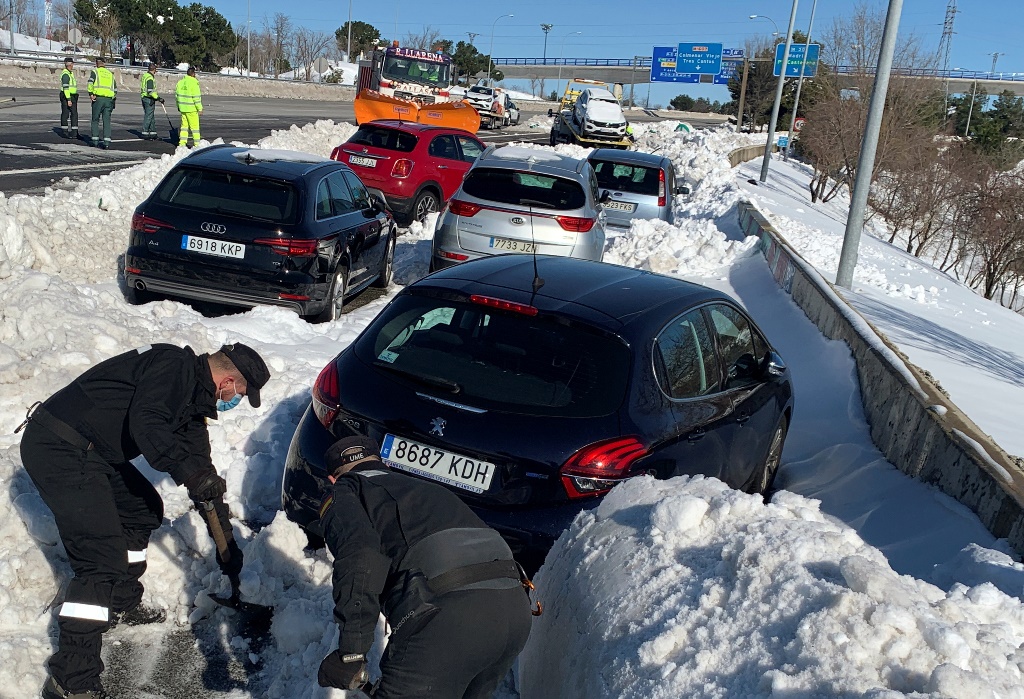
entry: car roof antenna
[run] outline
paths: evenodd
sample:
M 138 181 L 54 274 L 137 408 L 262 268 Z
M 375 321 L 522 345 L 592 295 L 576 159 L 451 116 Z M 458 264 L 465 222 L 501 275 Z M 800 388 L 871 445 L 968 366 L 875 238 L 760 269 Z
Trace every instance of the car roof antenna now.
M 539 276 L 536 248 L 537 249 L 533 228 L 533 218 L 531 214 L 530 228 L 531 232 L 531 241 L 533 250 L 532 254 L 534 271 L 534 277 L 532 283 L 532 292 L 535 296 L 545 282 L 545 280 Z M 533 302 L 533 298 L 531 298 L 531 306 Z

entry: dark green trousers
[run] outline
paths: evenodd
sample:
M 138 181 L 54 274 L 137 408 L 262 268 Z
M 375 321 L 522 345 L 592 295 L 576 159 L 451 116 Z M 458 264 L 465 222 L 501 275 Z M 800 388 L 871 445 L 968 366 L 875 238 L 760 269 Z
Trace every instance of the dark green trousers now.
M 97 96 L 92 103 L 91 132 L 92 141 L 93 145 L 98 145 L 100 138 L 100 124 L 101 118 L 103 123 L 103 141 L 109 146 L 111 139 L 111 118 L 114 105 L 114 98 L 102 96 Z
M 150 138 L 155 139 L 157 135 L 155 123 L 155 107 L 156 101 L 148 97 L 142 97 L 141 100 L 144 113 L 142 132 L 143 138 Z

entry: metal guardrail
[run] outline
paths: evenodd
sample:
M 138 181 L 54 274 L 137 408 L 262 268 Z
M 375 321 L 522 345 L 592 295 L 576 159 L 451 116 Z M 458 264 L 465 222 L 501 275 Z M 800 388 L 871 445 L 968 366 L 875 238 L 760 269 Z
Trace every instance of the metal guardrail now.
M 303 80 L 278 78 L 266 76 L 248 76 L 197 71 L 199 76 L 266 81 L 278 83 L 317 85 L 346 88 L 352 88 L 352 85 L 346 85 L 339 83 L 315 82 L 307 82 Z M 67 53 L 33 52 L 33 56 L 19 53 L 12 55 L 8 50 L 0 51 L 0 62 L 8 62 L 23 61 L 41 63 L 52 63 L 60 66 Z M 144 69 L 145 64 L 137 62 L 129 64 L 126 59 L 112 58 L 107 64 L 125 69 Z M 76 65 L 92 64 L 96 56 L 75 54 Z M 176 74 L 184 74 L 185 70 L 174 67 L 162 67 L 158 68 L 161 73 Z

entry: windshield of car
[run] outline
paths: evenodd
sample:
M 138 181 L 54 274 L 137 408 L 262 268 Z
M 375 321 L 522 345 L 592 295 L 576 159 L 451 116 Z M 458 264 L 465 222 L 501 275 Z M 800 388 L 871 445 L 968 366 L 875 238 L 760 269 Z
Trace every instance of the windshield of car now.
M 201 211 L 284 224 L 296 223 L 299 215 L 298 196 L 295 188 L 289 183 L 243 174 L 186 167 L 178 167 L 158 186 L 156 198 L 166 204 Z
M 624 399 L 629 370 L 630 350 L 621 340 L 558 316 L 543 313 L 533 316 L 497 310 L 471 302 L 464 297 L 439 297 L 429 293 L 411 293 L 400 296 L 363 332 L 354 349 L 362 361 L 435 396 L 485 409 L 530 415 L 566 417 L 596 417 L 613 413 Z
M 412 82 L 432 87 L 448 87 L 451 68 L 451 64 L 416 59 L 411 57 L 389 55 L 385 59 L 382 69 L 382 77 L 401 82 Z
M 570 179 L 511 169 L 479 167 L 471 170 L 463 184 L 463 191 L 473 197 L 500 203 L 539 207 L 557 210 L 569 210 L 583 208 L 587 202 L 584 188 L 577 182 Z
M 478 86 L 473 86 L 469 88 L 469 92 L 478 94 L 487 95 L 493 95 L 493 89 L 488 87 Z
M 418 136 L 395 129 L 372 125 L 364 125 L 359 127 L 355 134 L 348 139 L 349 144 L 369 146 L 406 153 L 413 151 L 418 140 Z
M 655 167 L 647 167 L 639 165 L 631 165 L 606 161 L 591 159 L 591 164 L 596 174 L 599 187 L 624 192 L 643 195 L 658 196 L 659 190 L 659 169 Z

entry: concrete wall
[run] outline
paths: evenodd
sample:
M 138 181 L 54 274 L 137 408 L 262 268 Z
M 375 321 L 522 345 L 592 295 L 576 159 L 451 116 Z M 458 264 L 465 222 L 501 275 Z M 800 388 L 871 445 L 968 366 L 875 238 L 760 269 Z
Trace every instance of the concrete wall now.
M 1016 552 L 1024 557 L 1024 470 L 1020 460 L 1008 455 L 962 412 L 929 378 L 924 371 L 908 362 L 898 349 L 843 299 L 829 282 L 822 278 L 748 202 L 739 203 L 740 225 L 747 234 L 761 238 L 760 248 L 776 280 L 825 336 L 848 343 L 855 359 L 864 409 L 873 441 L 890 462 L 906 474 L 934 486 L 970 508 L 996 537 L 1007 539 Z

